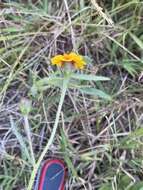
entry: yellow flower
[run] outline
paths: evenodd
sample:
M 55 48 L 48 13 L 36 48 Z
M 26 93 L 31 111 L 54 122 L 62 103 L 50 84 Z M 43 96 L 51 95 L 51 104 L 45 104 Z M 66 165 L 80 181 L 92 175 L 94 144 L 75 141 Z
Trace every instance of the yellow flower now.
M 57 55 L 52 58 L 51 61 L 53 65 L 56 65 L 60 67 L 64 66 L 66 64 L 71 64 L 77 69 L 83 69 L 86 64 L 82 56 L 77 54 L 73 52 L 69 53 L 70 54 L 66 53 L 62 55 Z

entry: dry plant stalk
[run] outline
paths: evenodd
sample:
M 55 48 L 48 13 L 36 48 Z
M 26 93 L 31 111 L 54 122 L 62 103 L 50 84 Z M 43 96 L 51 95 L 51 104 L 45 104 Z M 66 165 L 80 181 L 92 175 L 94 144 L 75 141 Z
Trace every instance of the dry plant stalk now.
M 97 11 L 99 15 L 103 17 L 108 23 L 109 25 L 113 26 L 114 24 L 113 20 L 110 18 L 102 11 L 103 9 L 104 8 L 100 7 L 96 1 L 97 0 L 91 0 L 91 2 Z

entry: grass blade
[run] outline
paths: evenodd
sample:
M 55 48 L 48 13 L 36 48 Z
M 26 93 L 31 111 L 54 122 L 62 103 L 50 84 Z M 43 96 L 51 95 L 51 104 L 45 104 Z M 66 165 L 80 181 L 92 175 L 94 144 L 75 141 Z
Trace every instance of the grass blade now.
M 137 36 L 132 33 L 130 33 L 131 38 L 132 38 L 139 47 L 143 50 L 143 43 Z

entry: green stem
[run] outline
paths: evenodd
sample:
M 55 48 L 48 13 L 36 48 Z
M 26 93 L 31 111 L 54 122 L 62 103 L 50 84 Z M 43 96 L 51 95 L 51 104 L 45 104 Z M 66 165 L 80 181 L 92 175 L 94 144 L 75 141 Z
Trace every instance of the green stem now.
M 59 121 L 61 111 L 65 96 L 66 92 L 68 86 L 69 78 L 65 78 L 63 81 L 63 85 L 61 94 L 60 101 L 58 106 L 58 110 L 57 110 L 55 122 L 53 128 L 53 130 L 49 139 L 44 149 L 39 158 L 37 162 L 34 166 L 30 179 L 29 184 L 27 190 L 32 190 L 35 178 L 36 175 L 40 165 L 43 159 L 49 148 L 52 143 L 53 143 L 54 139 L 57 129 Z

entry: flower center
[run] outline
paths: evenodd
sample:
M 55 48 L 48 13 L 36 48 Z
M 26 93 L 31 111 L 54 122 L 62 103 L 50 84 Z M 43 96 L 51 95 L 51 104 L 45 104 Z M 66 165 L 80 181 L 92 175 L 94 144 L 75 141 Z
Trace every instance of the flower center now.
M 72 57 L 68 54 L 64 54 L 64 57 L 65 61 L 69 61 L 67 62 L 72 61 Z

